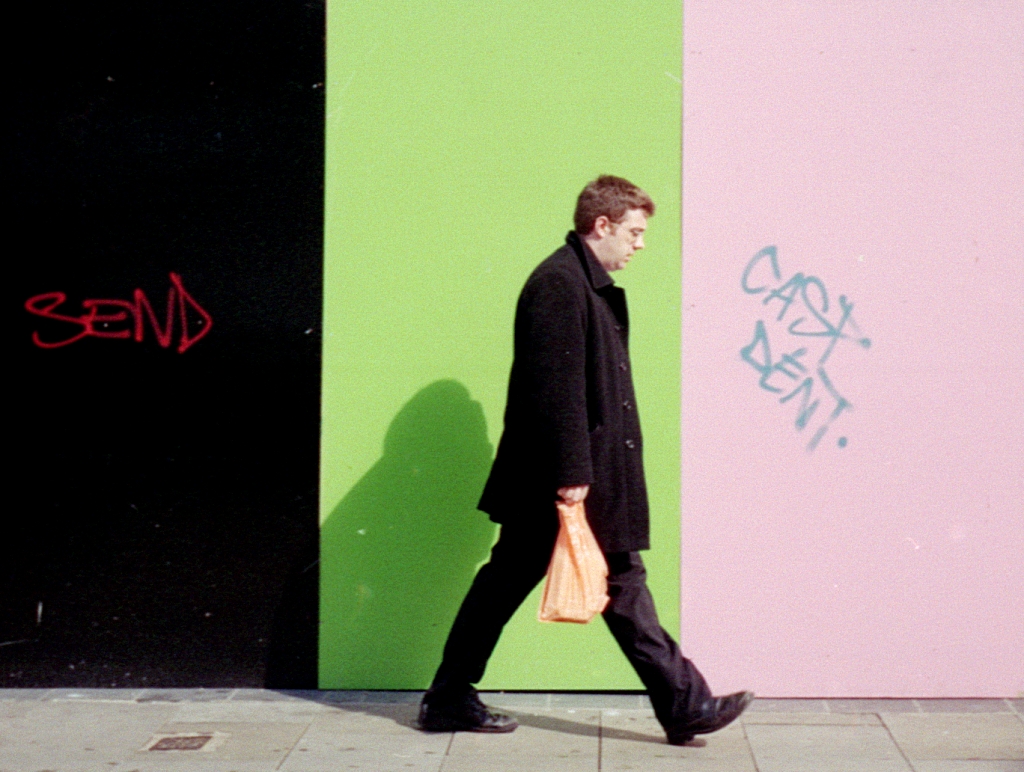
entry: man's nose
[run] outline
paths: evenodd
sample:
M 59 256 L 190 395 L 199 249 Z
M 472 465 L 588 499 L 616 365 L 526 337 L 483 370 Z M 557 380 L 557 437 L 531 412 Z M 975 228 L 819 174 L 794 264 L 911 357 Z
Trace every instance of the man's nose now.
M 643 236 L 639 236 L 633 248 L 637 251 L 644 248 Z

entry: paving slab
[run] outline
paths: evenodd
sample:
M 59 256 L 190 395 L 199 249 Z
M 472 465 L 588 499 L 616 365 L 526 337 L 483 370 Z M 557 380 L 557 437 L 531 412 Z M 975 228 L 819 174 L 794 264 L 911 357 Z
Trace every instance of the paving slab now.
M 744 726 L 759 772 L 914 772 L 912 768 L 883 726 L 829 726 L 746 724 Z
M 277 769 L 283 772 L 320 772 L 342 770 L 362 770 L 366 772 L 439 772 L 444 761 L 447 737 L 432 745 L 423 745 L 406 741 L 384 740 L 375 736 L 345 736 L 333 745 L 316 742 L 297 747 Z
M 365 692 L 364 702 L 383 704 L 414 704 L 418 705 L 421 701 L 424 694 L 424 691 L 378 691 L 376 692 Z
M 324 772 L 328 770 L 365 770 L 374 772 L 409 771 L 439 772 L 452 737 L 451 733 L 424 733 L 410 726 L 408 706 L 391 706 L 394 713 L 381 715 L 342 711 L 335 711 L 317 716 L 281 765 L 282 772 Z
M 924 713 L 982 713 L 1009 712 L 1009 707 L 1004 700 L 992 699 L 920 699 L 916 701 Z
M 589 772 L 598 769 L 600 722 L 599 711 L 570 709 L 571 710 L 517 711 L 515 715 L 521 726 L 515 732 L 505 734 L 455 733 L 442 768 L 443 772 L 493 772 L 512 770 L 557 770 L 567 772 L 582 770 Z
M 617 711 L 611 714 L 607 712 L 602 715 L 601 732 L 601 771 L 625 772 L 636 770 L 640 772 L 757 772 L 743 728 L 739 723 L 713 734 L 699 737 L 696 745 L 674 746 L 668 744 L 661 726 L 650 711 Z
M 136 701 L 141 703 L 154 702 L 204 702 L 227 701 L 235 690 L 228 688 L 214 688 L 186 689 L 162 688 L 160 689 L 145 689 Z
M 572 708 L 562 709 L 552 708 L 550 709 L 528 709 L 509 711 L 523 726 L 529 726 L 550 731 L 559 731 L 569 734 L 581 733 L 586 736 L 590 736 L 595 732 L 599 733 L 602 719 L 602 710 Z
M 139 689 L 94 688 L 87 688 L 83 689 L 53 689 L 46 699 L 57 701 L 112 702 L 135 702 L 145 690 Z
M 601 712 L 600 721 L 601 733 L 603 740 L 611 739 L 649 743 L 665 743 L 665 732 L 657 721 L 652 710 L 648 709 L 638 710 L 624 710 L 612 709 Z
M 251 688 L 238 688 L 231 691 L 230 700 L 238 702 L 283 702 L 302 701 L 319 702 L 319 692 L 312 690 L 278 690 Z
M 828 713 L 826 701 L 822 699 L 762 699 L 758 698 L 751 703 L 746 712 L 801 712 L 806 713 L 811 712 Z
M 420 704 L 424 691 L 377 691 L 355 690 L 333 690 L 319 692 L 318 700 L 327 704 L 339 704 L 337 705 L 368 703 L 381 704 Z
M 188 770 L 196 772 L 262 772 L 275 769 L 291 751 L 309 726 L 304 724 L 272 722 L 268 723 L 246 722 L 182 722 L 172 721 L 162 724 L 117 770 L 137 770 L 141 772 L 166 772 L 170 770 Z M 197 750 L 151 750 L 152 741 L 163 736 L 214 736 L 217 741 Z
M 879 713 L 883 712 L 898 713 L 916 713 L 921 711 L 916 700 L 910 699 L 829 699 L 825 702 L 829 713 Z
M 1006 713 L 954 714 L 883 714 L 882 718 L 895 740 L 912 761 L 947 760 L 969 760 L 1024 761 L 1024 725 L 1016 715 Z
M 173 706 L 159 705 L 143 705 L 127 702 L 100 702 L 50 701 L 34 704 L 21 716 L 0 722 L 0 769 L 4 772 L 35 772 L 39 770 L 53 770 L 61 772 L 95 772 L 100 769 L 113 769 L 145 743 L 174 710 Z
M 309 723 L 314 716 L 337 709 L 320 703 L 307 701 L 261 702 L 209 701 L 211 702 L 183 702 L 173 703 L 174 717 L 176 721 L 191 722 L 216 721 L 265 723 L 274 721 L 298 723 Z
M 53 690 L 49 688 L 5 688 L 0 690 L 0 701 L 10 701 L 39 700 L 44 698 Z
M 480 692 L 479 697 L 486 705 L 508 709 L 537 709 L 550 708 L 552 695 L 548 693 L 526 692 Z
M 330 690 L 320 692 L 320 701 L 329 704 L 345 704 L 366 702 L 372 693 L 370 692 L 358 690 Z
M 740 721 L 744 724 L 801 725 L 842 726 L 883 726 L 880 717 L 874 713 L 801 713 L 797 712 L 775 713 L 754 712 L 744 714 Z
M 19 718 L 24 715 L 33 708 L 33 702 L 29 701 L 0 701 L 0 737 L 3 737 L 3 723 L 4 719 L 10 719 Z
M 346 731 L 358 733 L 378 732 L 383 733 L 404 733 L 408 730 L 418 730 L 418 705 L 400 704 L 380 704 L 366 703 L 331 709 L 329 713 L 330 719 L 336 723 L 344 725 Z
M 0 691 L 0 772 L 169 772 L 176 769 L 194 772 L 334 772 L 338 770 L 452 772 L 615 771 L 784 772 L 1024 772 L 1024 715 L 1017 711 L 1021 700 L 953 700 L 815 699 L 757 700 L 739 722 L 684 747 L 669 746 L 643 694 L 482 693 L 483 701 L 516 715 L 521 728 L 513 734 L 423 733 L 415 727 L 422 692 L 327 692 L 292 690 L 208 689 L 40 689 Z M 173 750 L 146 750 L 163 737 Z M 186 749 L 197 736 L 211 738 L 200 748 Z
M 555 693 L 551 695 L 550 707 L 555 708 L 596 709 L 634 709 L 641 710 L 650 708 L 650 703 L 646 695 L 635 694 L 593 693 Z
M 914 761 L 915 772 L 1024 772 L 1024 762 L 1020 761 L 964 760 L 942 760 L 938 761 Z

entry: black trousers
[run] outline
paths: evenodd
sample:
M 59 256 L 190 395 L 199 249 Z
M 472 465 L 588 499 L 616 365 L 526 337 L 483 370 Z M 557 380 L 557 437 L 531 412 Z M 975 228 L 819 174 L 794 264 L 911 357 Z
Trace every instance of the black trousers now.
M 504 626 L 533 589 L 545 577 L 558 529 L 557 517 L 539 524 L 535 521 L 528 525 L 504 524 L 489 561 L 480 569 L 455 619 L 444 650 L 443 658 L 431 688 L 440 697 L 447 693 L 456 696 L 481 679 Z M 712 696 L 706 681 L 691 661 L 683 657 L 675 641 L 659 624 L 653 600 L 646 583 L 646 571 L 638 552 L 607 554 L 610 603 L 602 614 L 613 636 L 646 687 L 657 718 L 665 729 L 698 716 L 703 702 Z

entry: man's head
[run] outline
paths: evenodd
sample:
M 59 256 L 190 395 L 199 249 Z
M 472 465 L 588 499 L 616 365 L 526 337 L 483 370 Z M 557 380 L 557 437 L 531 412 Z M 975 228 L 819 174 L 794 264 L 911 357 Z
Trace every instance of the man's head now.
M 574 217 L 576 232 L 588 245 L 604 268 L 609 271 L 618 270 L 625 267 L 633 253 L 644 247 L 643 239 L 647 218 L 654 215 L 655 206 L 650 197 L 641 189 L 624 179 L 604 174 L 587 185 L 579 196 Z

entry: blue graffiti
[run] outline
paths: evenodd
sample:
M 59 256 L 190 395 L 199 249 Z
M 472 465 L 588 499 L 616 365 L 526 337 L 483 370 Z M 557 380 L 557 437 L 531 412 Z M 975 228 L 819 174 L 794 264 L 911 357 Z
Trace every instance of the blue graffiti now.
M 809 352 L 808 346 L 802 346 L 773 359 L 767 328 L 763 320 L 756 320 L 752 341 L 740 350 L 741 358 L 760 373 L 759 386 L 763 390 L 782 395 L 779 404 L 786 404 L 793 400 L 798 407 L 793 426 L 802 432 L 811 421 L 823 399 L 830 398 L 834 406 L 812 435 L 807 447 L 809 453 L 816 448 L 833 422 L 854 406 L 834 387 L 824 367 L 840 340 L 855 340 L 864 350 L 871 347 L 870 339 L 862 335 L 852 315 L 854 306 L 844 294 L 839 296 L 835 321 L 829 320 L 830 308 L 828 290 L 821 279 L 798 272 L 783 282 L 776 246 L 767 246 L 753 256 L 742 273 L 741 286 L 745 293 L 752 295 L 764 294 L 763 307 L 777 301 L 781 306 L 774 321 L 782 323 L 796 302 L 795 318 L 784 328 L 789 335 L 806 338 L 822 338 L 828 341 L 814 365 L 814 376 L 809 375 L 809 365 L 802 361 Z M 751 287 L 751 275 L 764 266 L 767 258 L 770 282 Z M 839 437 L 838 447 L 847 447 L 848 437 Z M 784 394 L 794 384 L 785 382 L 786 378 L 800 383 Z

